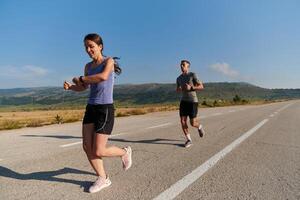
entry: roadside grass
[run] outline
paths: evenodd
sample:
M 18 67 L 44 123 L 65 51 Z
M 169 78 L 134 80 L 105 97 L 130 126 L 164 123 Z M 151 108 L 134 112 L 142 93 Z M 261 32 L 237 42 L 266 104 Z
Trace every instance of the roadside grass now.
M 78 121 L 82 119 L 83 114 L 84 110 L 53 110 L 49 111 L 32 111 L 24 112 L 26 111 L 18 112 L 1 112 L 0 125 L 0 130 L 4 130 L 20 128 L 27 127 L 36 127 L 53 124 L 58 124 Z
M 13 110 L 10 111 L 6 109 L 4 110 L 0 110 L 0 130 L 4 130 L 15 129 L 26 127 L 37 127 L 46 125 L 68 123 L 72 122 L 81 121 L 84 114 L 84 110 L 82 105 L 80 109 L 64 109 L 43 110 L 31 110 L 25 111 L 22 109 L 21 111 Z M 178 110 L 179 102 L 178 103 L 166 104 L 141 105 L 133 107 L 126 107 L 116 108 L 115 113 L 115 117 L 122 117 L 134 115 L 141 115 L 153 112 L 157 112 Z M 238 105 L 257 105 L 269 103 L 277 102 L 279 101 L 265 101 L 261 100 L 243 101 L 236 102 L 219 100 L 203 100 L 199 102 L 199 107 L 218 107 Z
M 36 111 L 38 110 L 30 111 L 21 111 L 5 112 L 1 112 L 0 123 L 0 130 L 6 130 L 22 128 L 27 127 L 37 127 L 46 125 L 67 123 L 81 121 L 83 117 L 84 113 L 84 109 L 77 110 L 49 110 L 43 111 L 45 110 Z M 117 108 L 115 112 L 115 117 L 121 117 L 135 115 L 140 115 L 152 112 L 167 111 L 171 110 L 175 110 L 178 108 L 175 106 L 148 106 L 150 107 L 127 108 Z

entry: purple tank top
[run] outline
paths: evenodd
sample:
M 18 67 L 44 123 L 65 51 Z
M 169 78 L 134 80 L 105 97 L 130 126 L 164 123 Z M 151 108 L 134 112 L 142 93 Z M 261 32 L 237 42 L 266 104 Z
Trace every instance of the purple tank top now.
M 99 83 L 90 84 L 90 92 L 88 102 L 88 104 L 96 105 L 101 104 L 112 104 L 113 102 L 113 94 L 114 76 L 114 72 L 111 72 L 108 79 Z M 101 73 L 104 69 L 106 62 L 106 60 L 96 67 L 94 67 L 92 68 L 90 63 L 88 66 L 87 74 L 89 75 L 93 75 L 99 73 Z

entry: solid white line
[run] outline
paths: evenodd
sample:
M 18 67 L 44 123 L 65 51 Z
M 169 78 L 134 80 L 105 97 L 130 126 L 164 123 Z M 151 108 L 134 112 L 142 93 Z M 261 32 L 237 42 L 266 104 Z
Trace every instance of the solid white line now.
M 184 177 L 169 188 L 157 196 L 154 200 L 162 200 L 173 199 L 178 195 L 190 185 L 203 175 L 203 174 L 211 168 L 220 160 L 224 157 L 241 143 L 245 140 L 261 127 L 269 120 L 265 119 L 248 131 L 241 136 L 229 145 L 219 152 L 212 157 L 189 174 Z
M 222 113 L 215 113 L 210 116 L 215 116 L 222 115 Z
M 165 126 L 172 124 L 170 123 L 166 123 L 164 124 L 157 125 L 155 126 L 148 127 L 145 129 L 151 129 Z
M 82 141 L 77 142 L 63 145 L 60 145 L 60 147 L 64 147 L 62 148 L 67 147 L 68 147 L 80 144 L 82 144 Z

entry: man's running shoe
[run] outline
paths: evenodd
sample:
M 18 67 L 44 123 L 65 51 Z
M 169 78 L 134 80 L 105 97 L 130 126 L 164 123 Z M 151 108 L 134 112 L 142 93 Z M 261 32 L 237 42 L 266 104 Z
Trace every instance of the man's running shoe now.
M 187 148 L 191 146 L 192 145 L 192 141 L 191 140 L 187 140 L 185 143 L 185 148 Z

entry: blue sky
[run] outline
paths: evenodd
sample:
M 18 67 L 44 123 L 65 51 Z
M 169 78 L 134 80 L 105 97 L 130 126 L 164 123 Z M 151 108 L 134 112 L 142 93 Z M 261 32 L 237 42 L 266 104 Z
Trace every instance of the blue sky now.
M 89 58 L 85 52 L 83 44 L 83 37 L 88 33 L 95 32 L 100 34 L 104 41 L 104 54 L 112 56 L 119 56 L 123 72 L 116 80 L 116 84 L 131 83 L 147 83 L 151 82 L 166 83 L 174 83 L 180 72 L 179 63 L 181 59 L 187 59 L 191 61 L 191 71 L 195 71 L 203 82 L 217 82 L 226 81 L 231 82 L 242 81 L 268 88 L 300 88 L 300 1 L 294 0 L 251 0 L 153 0 L 149 1 L 131 0 L 90 1 L 86 0 L 53 0 L 49 1 L 41 0 L 32 1 L 0 0 L 0 88 L 51 86 L 61 86 L 64 80 L 69 80 L 74 76 L 82 75 L 85 63 L 89 62 Z

